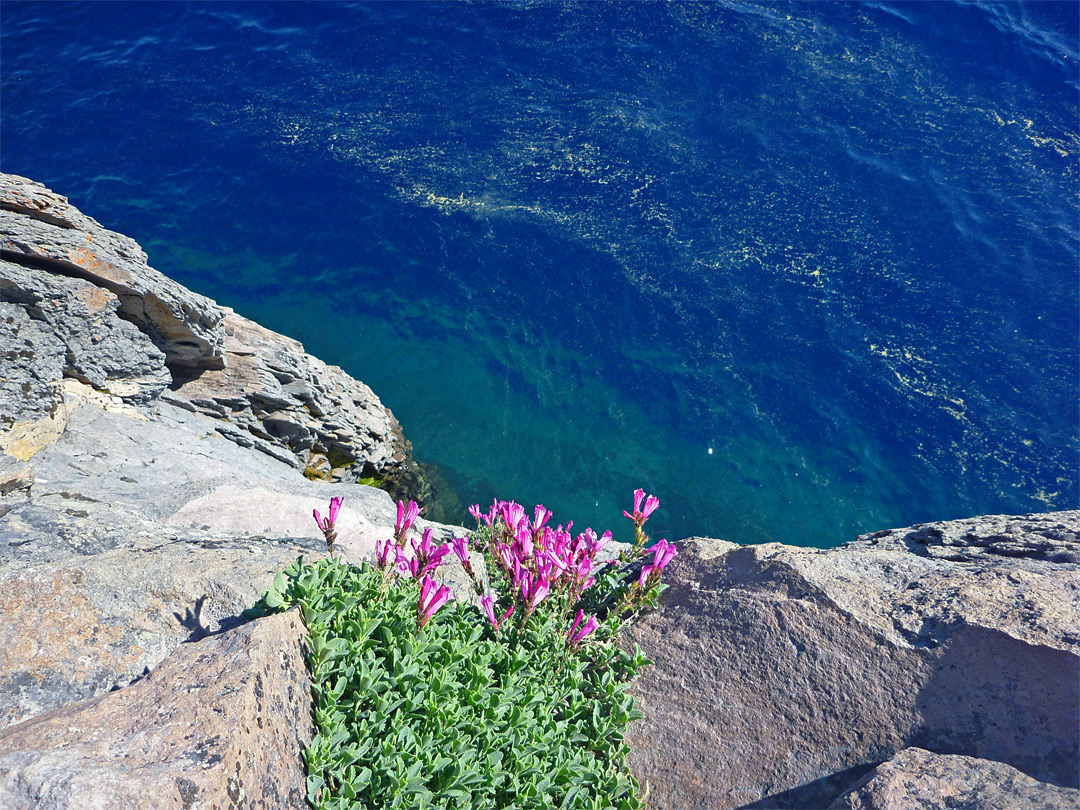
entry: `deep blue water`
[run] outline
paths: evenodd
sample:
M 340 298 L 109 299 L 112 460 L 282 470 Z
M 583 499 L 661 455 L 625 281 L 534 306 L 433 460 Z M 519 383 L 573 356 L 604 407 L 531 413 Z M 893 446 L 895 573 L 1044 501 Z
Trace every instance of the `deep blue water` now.
M 1078 508 L 1080 209 L 1078 205 L 1080 4 L 1072 3 L 315 3 L 4 3 L 0 8 L 0 168 L 44 182 L 107 226 L 140 240 L 157 269 L 279 331 L 370 384 L 400 419 L 419 459 L 436 464 L 466 504 L 497 496 L 548 505 L 559 519 L 617 529 L 637 485 L 657 494 L 664 507 L 649 524 L 656 535 L 833 545 L 864 531 L 982 513 Z

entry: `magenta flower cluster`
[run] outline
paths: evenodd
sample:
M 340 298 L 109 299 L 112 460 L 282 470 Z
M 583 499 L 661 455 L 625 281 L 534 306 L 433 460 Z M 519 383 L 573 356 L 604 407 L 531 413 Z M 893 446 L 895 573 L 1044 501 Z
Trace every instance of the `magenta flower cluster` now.
M 595 583 L 595 574 L 600 566 L 596 561 L 597 553 L 612 539 L 609 531 L 599 538 L 591 528 L 575 535 L 571 532 L 572 525 L 552 527 L 549 523 L 552 513 L 541 505 L 536 506 L 531 519 L 522 506 L 514 502 L 496 500 L 485 514 L 477 504 L 468 510 L 477 520 L 494 530 L 488 554 L 508 581 L 512 592 L 504 599 L 510 605 L 502 620 L 496 621 L 493 607 L 494 595 L 486 595 L 484 605 L 490 622 L 497 630 L 518 604 L 525 622 L 543 601 L 556 595 L 561 603 L 569 608 L 577 603 L 583 593 Z M 568 634 L 568 644 L 576 646 L 599 625 L 594 616 L 585 621 L 582 615 Z
M 393 538 L 376 543 L 376 567 L 385 572 L 384 584 L 394 574 L 417 581 L 421 586 L 416 615 L 417 626 L 423 628 L 441 607 L 454 598 L 449 588 L 431 577 L 452 552 L 460 561 L 480 595 L 484 613 L 497 635 L 519 606 L 522 627 L 545 600 L 556 597 L 567 618 L 586 590 L 596 583 L 596 575 L 603 564 L 597 562 L 598 553 L 613 539 L 610 531 L 598 537 L 591 527 L 574 536 L 571 523 L 554 527 L 548 525 L 553 513 L 537 504 L 530 519 L 523 506 L 511 501 L 495 501 L 486 513 L 474 504 L 468 511 L 492 532 L 487 557 L 508 581 L 511 590 L 501 598 L 483 585 L 472 566 L 469 537 L 453 538 L 450 542 L 435 544 L 431 527 L 424 529 L 419 540 L 408 536 L 421 511 L 415 502 L 398 502 Z M 642 527 L 659 505 L 659 500 L 640 489 L 634 492 L 634 511 L 623 514 L 633 522 L 637 543 L 633 554 L 643 558 L 651 555 L 651 561 L 642 567 L 637 581 L 627 594 L 621 607 L 627 606 L 659 585 L 662 569 L 678 554 L 674 546 L 663 539 L 646 552 L 639 547 L 645 538 Z M 581 608 L 565 634 L 567 648 L 576 648 L 600 626 L 596 616 L 586 616 Z M 332 498 L 328 517 L 324 518 L 314 509 L 314 518 L 326 538 L 332 555 L 336 521 L 342 498 Z M 502 600 L 508 606 L 497 619 L 496 604 Z M 406 551 L 407 540 L 412 553 Z
M 659 506 L 659 499 L 652 495 L 646 496 L 644 490 L 639 489 L 634 492 L 634 511 L 632 514 L 624 510 L 623 514 L 634 522 L 635 528 L 640 529 L 650 516 Z
M 420 595 L 417 606 L 417 626 L 423 628 L 435 613 L 450 600 L 454 598 L 448 586 L 439 584 L 429 576 L 423 576 L 420 587 Z
M 659 582 L 662 570 L 678 553 L 674 546 L 666 541 L 666 539 L 662 539 L 646 552 L 646 556 L 650 554 L 654 556 L 652 562 L 644 566 L 640 571 L 638 584 L 640 589 L 647 590 Z
M 418 627 L 423 628 L 441 607 L 454 598 L 449 586 L 437 583 L 432 577 L 449 553 L 455 552 L 472 576 L 472 571 L 468 558 L 466 540 L 455 537 L 452 542 L 437 544 L 433 541 L 433 532 L 430 527 L 423 530 L 419 541 L 408 536 L 419 515 L 420 509 L 416 501 L 410 501 L 408 505 L 399 500 L 393 538 L 376 543 L 376 567 L 385 572 L 387 579 L 393 573 L 418 581 L 420 585 L 420 596 L 418 601 L 416 618 Z M 413 551 L 411 555 L 406 551 L 406 540 Z M 393 550 L 393 561 L 389 556 Z

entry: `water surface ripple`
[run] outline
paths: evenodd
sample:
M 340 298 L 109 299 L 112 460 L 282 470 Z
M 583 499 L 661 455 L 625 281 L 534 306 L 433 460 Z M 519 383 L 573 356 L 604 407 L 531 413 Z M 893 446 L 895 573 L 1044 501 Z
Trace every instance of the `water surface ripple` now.
M 1078 66 L 1080 6 L 1072 3 L 164 3 L 19 3 L 0 6 L 0 164 L 57 189 L 104 224 L 139 239 L 156 268 L 281 332 L 368 383 L 397 414 L 420 459 L 434 463 L 465 504 L 500 497 L 545 504 L 562 520 L 615 529 L 636 485 L 662 498 L 653 533 L 830 546 L 864 531 L 928 520 L 1078 506 Z

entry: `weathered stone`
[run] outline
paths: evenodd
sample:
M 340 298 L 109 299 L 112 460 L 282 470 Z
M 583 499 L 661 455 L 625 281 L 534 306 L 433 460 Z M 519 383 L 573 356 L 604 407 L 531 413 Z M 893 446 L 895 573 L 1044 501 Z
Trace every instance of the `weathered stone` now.
M 16 493 L 28 494 L 34 482 L 34 475 L 32 466 L 0 452 L 0 498 L 8 497 Z
M 940 755 L 918 748 L 908 748 L 875 769 L 832 805 L 836 810 L 953 810 L 958 807 L 967 810 L 1080 810 L 1080 790 L 1060 787 L 1032 779 L 1014 768 L 998 762 L 957 755 Z
M 302 344 L 265 328 L 228 310 L 223 324 L 227 334 L 225 367 L 177 379 L 177 385 L 164 398 L 172 404 L 230 421 L 221 427 L 222 435 L 277 456 L 284 449 L 294 457 L 293 465 L 305 470 L 312 458 L 323 457 L 347 480 L 355 481 L 364 476 L 386 476 L 404 463 L 409 453 L 396 431 L 393 418 L 370 389 L 343 372 L 305 353 Z
M 131 323 L 118 317 L 119 299 L 108 290 L 78 279 L 56 275 L 0 260 L 0 296 L 10 305 L 18 305 L 33 319 L 41 322 L 36 329 L 51 333 L 64 344 L 63 377 L 74 378 L 135 405 L 146 407 L 152 404 L 171 381 L 171 375 L 165 365 L 165 355 Z M 21 408 L 31 401 L 24 397 Z
M 170 403 L 218 419 L 217 432 L 244 447 L 254 448 L 303 472 L 312 457 L 328 459 L 328 480 L 353 481 L 373 476 L 385 479 L 396 496 L 419 496 L 425 484 L 397 422 L 369 388 L 340 370 L 306 354 L 300 343 L 262 327 L 164 277 L 147 265 L 145 254 L 133 240 L 105 228 L 38 183 L 13 175 L 0 174 L 0 300 L 0 346 L 6 369 L 0 380 L 0 448 L 26 459 L 60 435 L 65 421 L 58 379 L 71 378 L 148 411 L 170 383 L 175 390 L 164 394 Z
M 149 267 L 146 255 L 133 239 L 108 230 L 70 205 L 65 198 L 28 179 L 8 174 L 0 174 L 0 256 L 8 261 L 82 279 L 112 292 L 119 300 L 119 314 L 148 335 L 167 358 L 170 365 L 218 369 L 222 364 L 222 310 L 213 301 L 190 291 Z
M 92 504 L 72 498 L 62 510 L 27 503 L 15 506 L 0 522 L 0 548 L 5 548 L 5 561 L 0 571 L 0 703 L 0 727 L 127 685 L 157 665 L 180 644 L 237 623 L 239 615 L 269 586 L 275 574 L 302 553 L 317 559 L 320 545 L 230 536 L 174 529 L 164 531 L 150 523 L 125 522 L 117 516 L 94 517 Z M 27 566 L 17 559 L 22 544 L 46 543 L 50 537 L 56 561 Z M 71 549 L 69 556 L 60 556 L 65 544 Z
M 1034 559 L 980 553 L 975 560 L 959 562 L 859 543 L 826 551 L 776 545 L 741 547 L 719 541 L 688 541 L 665 573 L 670 586 L 661 609 L 637 622 L 629 634 L 656 662 L 633 687 L 647 718 L 631 726 L 631 768 L 652 786 L 651 801 L 658 808 L 733 808 L 760 802 L 762 807 L 822 807 L 861 772 L 910 745 L 1006 762 L 1039 780 L 1076 788 L 1080 716 L 1080 565 L 1048 562 L 1069 550 L 1069 542 L 1049 539 Z M 1074 534 L 1080 523 L 1080 512 L 1044 516 L 1046 521 Z
M 0 301 L 0 442 L 0 450 L 18 459 L 28 460 L 41 448 L 56 440 L 62 433 L 67 414 L 64 404 L 62 377 L 65 364 L 65 347 L 48 326 L 31 318 L 21 307 L 4 301 Z
M 313 560 L 325 554 L 325 543 L 311 515 L 314 507 L 326 512 L 330 497 L 343 496 L 338 551 L 354 562 L 372 557 L 375 541 L 391 537 L 396 511 L 387 493 L 363 486 L 308 481 L 284 463 L 229 442 L 213 430 L 216 421 L 162 404 L 152 421 L 83 400 L 71 412 L 64 438 L 38 453 L 30 463 L 36 479 L 30 503 L 16 503 L 0 515 L 0 678 L 0 726 L 125 685 L 154 666 L 183 640 L 228 625 L 268 587 L 275 573 L 302 554 Z M 435 525 L 438 537 L 449 538 L 454 529 Z
M 315 539 L 320 537 L 311 515 L 312 505 L 324 509 L 332 496 L 343 496 L 348 511 L 355 510 L 377 524 L 392 527 L 396 509 L 387 494 L 371 487 L 306 480 L 292 465 L 266 454 L 254 452 L 219 434 L 219 421 L 161 403 L 153 419 L 143 421 L 113 408 L 106 410 L 86 401 L 72 410 L 63 440 L 37 454 L 32 462 L 39 484 L 35 491 L 38 503 L 47 503 L 64 492 L 75 492 L 135 516 L 229 533 Z M 282 523 L 244 505 L 244 492 L 249 490 L 303 497 L 306 510 Z M 229 502 L 196 513 L 189 509 L 190 520 L 172 519 L 182 508 L 222 488 L 231 494 Z M 288 512 L 281 508 L 274 513 L 284 520 Z M 273 501 L 269 496 L 261 502 L 267 506 Z
M 150 675 L 123 689 L 60 709 L 0 732 L 0 807 L 64 810 L 167 808 L 306 808 L 306 774 L 300 753 L 314 736 L 311 685 L 301 649 L 306 634 L 297 613 L 291 612 L 261 619 L 196 642 L 182 644 Z
M 885 550 L 907 550 L 920 555 L 959 562 L 982 560 L 988 555 L 1067 563 L 1080 563 L 1080 533 L 1070 513 L 1049 513 L 1020 516 L 991 515 L 951 521 L 920 524 L 912 527 L 882 531 L 864 535 L 848 546 Z

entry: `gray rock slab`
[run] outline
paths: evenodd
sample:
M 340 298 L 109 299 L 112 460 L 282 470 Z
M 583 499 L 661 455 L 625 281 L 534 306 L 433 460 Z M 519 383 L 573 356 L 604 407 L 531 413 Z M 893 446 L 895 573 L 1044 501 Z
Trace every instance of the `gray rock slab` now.
M 0 520 L 0 547 L 5 553 L 0 575 L 0 727 L 128 685 L 164 660 L 180 644 L 239 623 L 239 616 L 270 585 L 276 573 L 302 554 L 313 560 L 320 556 L 322 544 L 291 539 L 244 538 L 129 521 L 114 522 L 115 514 L 91 514 L 91 504 L 76 501 L 62 509 L 19 503 Z M 25 560 L 47 554 L 56 559 L 27 565 Z
M 664 574 L 670 586 L 660 609 L 636 622 L 628 634 L 655 662 L 632 687 L 647 718 L 630 726 L 631 768 L 652 787 L 651 802 L 656 808 L 817 807 L 827 806 L 860 772 L 912 745 L 1004 762 L 1038 780 L 1075 788 L 1080 757 L 1080 565 L 1049 561 L 1070 550 L 1066 539 L 1029 557 L 982 554 L 972 560 L 947 560 L 901 548 L 875 549 L 866 544 L 827 550 L 804 549 L 772 544 L 744 548 L 720 541 L 689 541 Z M 1045 520 L 1076 532 L 1080 513 L 1048 515 Z
M 3 364 L 3 372 L 0 376 L 0 431 L 6 431 L 19 422 L 35 422 L 56 413 L 63 400 L 62 376 L 66 363 L 66 347 L 47 324 L 34 319 L 19 305 L 0 299 L 0 360 Z
M 965 756 L 936 754 L 919 748 L 907 748 L 889 761 L 877 767 L 831 806 L 831 810 L 953 810 L 960 808 L 967 810 L 1080 810 L 1080 790 L 1040 782 L 1003 763 Z
M 223 486 L 269 489 L 285 492 L 309 494 L 323 502 L 335 495 L 346 495 L 351 503 L 362 501 L 366 509 L 389 515 L 393 507 L 388 494 L 372 488 L 346 484 L 336 485 L 305 479 L 294 466 L 225 438 L 216 430 L 220 421 L 161 403 L 153 420 L 143 420 L 126 413 L 103 409 L 92 403 L 84 403 L 71 411 L 63 438 L 37 454 L 32 460 L 37 480 L 34 491 L 36 498 L 54 497 L 61 492 L 73 492 L 157 520 L 166 520 L 184 505 Z M 262 525 L 253 528 L 251 533 L 264 534 Z M 313 536 L 308 531 L 296 536 Z M 216 525 L 211 520 L 200 525 Z M 220 516 L 227 523 L 229 515 Z
M 356 559 L 369 558 L 376 541 L 392 536 L 397 506 L 386 492 L 365 485 L 308 480 L 292 465 L 223 437 L 218 430 L 220 421 L 161 402 L 153 419 L 144 419 L 130 412 L 106 409 L 85 400 L 72 407 L 62 439 L 37 453 L 30 463 L 36 480 L 33 491 L 36 504 L 56 504 L 75 497 L 169 525 L 210 530 L 231 534 L 312 539 L 322 538 L 312 517 L 314 507 L 326 514 L 331 497 L 344 498 L 340 534 L 342 547 Z M 463 533 L 465 529 L 419 520 L 418 528 L 432 527 L 437 539 Z
M 301 555 L 314 560 L 325 554 L 325 543 L 311 514 L 314 507 L 326 514 L 331 496 L 344 496 L 337 547 L 352 563 L 371 558 L 375 542 L 392 536 L 396 509 L 386 492 L 359 485 L 309 481 L 289 465 L 224 439 L 213 430 L 214 420 L 165 405 L 153 420 L 83 401 L 73 407 L 64 436 L 13 471 L 30 497 L 4 504 L 0 520 L 0 686 L 0 726 L 127 684 L 155 666 L 184 640 L 228 626 L 268 588 L 274 575 Z M 464 574 L 453 564 L 444 573 L 465 594 Z M 462 530 L 421 521 L 443 540 Z
M 77 379 L 99 390 L 108 392 L 134 405 L 148 407 L 173 380 L 165 364 L 165 356 L 136 326 L 117 315 L 119 300 L 114 294 L 103 288 L 79 279 L 66 277 L 0 260 L 0 298 L 9 304 L 18 306 L 64 344 L 64 363 L 60 375 Z M 23 396 L 23 407 L 35 400 Z M 31 351 L 37 351 L 35 344 L 31 342 Z
M 113 293 L 118 298 L 120 315 L 146 333 L 173 364 L 201 368 L 221 367 L 224 333 L 220 325 L 225 312 L 212 301 L 185 288 L 149 267 L 145 253 L 132 239 L 109 230 L 70 205 L 66 198 L 29 179 L 9 174 L 0 174 L 0 253 L 10 261 L 86 280 Z
M 151 807 L 189 810 L 232 807 L 306 808 L 306 773 L 300 752 L 314 737 L 311 685 L 301 649 L 307 634 L 296 612 L 264 618 L 196 642 L 182 644 L 148 676 L 123 689 L 61 708 L 0 732 L 0 806 L 14 810 L 140 810 Z

